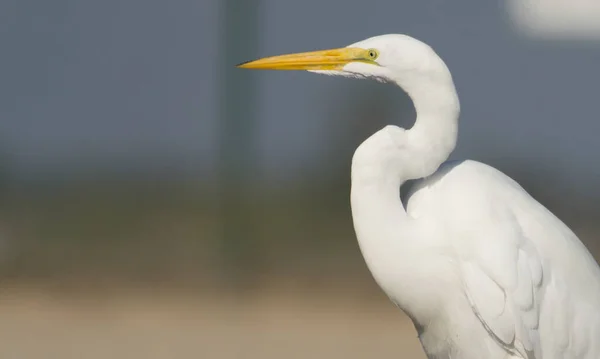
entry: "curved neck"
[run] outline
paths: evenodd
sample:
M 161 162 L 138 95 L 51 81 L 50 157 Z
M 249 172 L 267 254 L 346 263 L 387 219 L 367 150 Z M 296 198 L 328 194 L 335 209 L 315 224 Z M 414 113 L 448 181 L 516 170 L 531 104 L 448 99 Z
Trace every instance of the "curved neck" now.
M 415 320 L 422 322 L 427 320 L 427 304 L 422 299 L 430 296 L 425 293 L 419 293 L 419 282 L 427 279 L 428 273 L 419 271 L 423 266 L 414 265 L 415 260 L 421 261 L 428 251 L 423 250 L 429 243 L 421 238 L 423 231 L 418 228 L 417 222 L 408 216 L 400 200 L 400 187 L 405 181 L 430 176 L 447 159 L 456 145 L 459 110 L 458 98 L 449 73 L 447 79 L 423 77 L 404 77 L 397 82 L 413 100 L 417 115 L 416 123 L 409 131 L 393 126 L 387 126 L 361 144 L 355 153 L 352 166 L 352 180 L 351 203 L 354 226 L 358 241 L 365 260 L 375 279 L 393 300 Z
M 352 166 L 352 178 L 353 186 L 361 182 L 369 182 L 373 184 L 380 182 L 391 183 L 393 187 L 399 188 L 405 181 L 427 177 L 434 173 L 442 163 L 448 159 L 456 144 L 458 133 L 458 120 L 460 112 L 459 100 L 449 70 L 444 76 L 430 77 L 419 74 L 404 74 L 394 81 L 406 92 L 413 102 L 416 112 L 416 120 L 414 126 L 410 129 L 405 130 L 394 126 L 387 126 L 370 137 L 359 146 L 354 154 Z M 383 137 L 391 138 L 394 145 L 383 148 Z
M 443 79 L 432 79 L 419 76 L 409 76 L 397 81 L 398 85 L 406 92 L 413 102 L 416 112 L 416 120 L 414 126 L 406 132 L 406 140 L 401 147 L 404 152 L 401 157 L 405 160 L 397 165 L 405 168 L 404 173 L 405 177 L 402 181 L 426 177 L 435 172 L 442 163 L 448 159 L 456 144 L 458 133 L 458 121 L 460 110 L 458 96 L 448 71 L 448 77 Z

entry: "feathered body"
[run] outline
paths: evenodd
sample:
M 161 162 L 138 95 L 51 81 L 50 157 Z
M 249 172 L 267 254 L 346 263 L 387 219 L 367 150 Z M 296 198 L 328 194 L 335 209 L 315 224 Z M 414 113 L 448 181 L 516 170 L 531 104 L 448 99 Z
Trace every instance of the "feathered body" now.
M 401 86 L 413 100 L 417 114 L 415 125 L 407 130 L 390 125 L 368 138 L 357 150 L 353 158 L 351 202 L 354 225 L 362 253 L 375 279 L 391 300 L 410 316 L 414 323 L 425 351 L 430 359 L 505 359 L 512 358 L 535 359 L 600 359 L 600 269 L 590 253 L 571 230 L 509 177 L 488 165 L 473 161 L 444 163 L 455 146 L 460 108 L 451 76 L 442 60 L 427 45 L 401 35 L 387 35 L 367 40 L 366 47 L 376 47 L 379 41 L 395 47 L 399 59 L 395 64 L 385 65 L 394 71 L 385 77 Z M 400 200 L 399 188 L 406 180 L 419 179 L 403 205 Z
M 375 238 L 369 224 L 363 224 L 362 210 L 374 217 L 390 212 L 389 208 L 376 204 L 378 196 L 389 198 L 398 197 L 398 189 L 391 185 L 388 193 L 382 188 L 364 188 L 357 182 L 353 188 L 353 208 L 361 207 L 355 226 L 364 257 L 375 279 L 391 299 L 410 316 L 414 323 L 425 351 L 430 359 L 463 358 L 591 359 L 600 357 L 600 272 L 594 260 L 572 231 L 508 177 L 490 166 L 474 161 L 446 163 L 430 177 L 418 181 L 407 198 L 406 215 L 415 227 L 414 237 L 400 229 L 406 223 L 388 218 L 385 233 L 379 230 Z M 370 197 L 365 204 L 361 192 Z

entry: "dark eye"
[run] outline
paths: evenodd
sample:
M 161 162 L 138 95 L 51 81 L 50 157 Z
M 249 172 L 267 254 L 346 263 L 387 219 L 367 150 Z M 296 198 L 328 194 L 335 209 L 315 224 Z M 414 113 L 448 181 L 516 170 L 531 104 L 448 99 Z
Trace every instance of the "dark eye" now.
M 373 49 L 369 49 L 371 50 L 368 50 L 368 55 L 370 60 L 374 60 L 377 59 L 378 55 L 379 55 L 377 51 L 378 50 Z

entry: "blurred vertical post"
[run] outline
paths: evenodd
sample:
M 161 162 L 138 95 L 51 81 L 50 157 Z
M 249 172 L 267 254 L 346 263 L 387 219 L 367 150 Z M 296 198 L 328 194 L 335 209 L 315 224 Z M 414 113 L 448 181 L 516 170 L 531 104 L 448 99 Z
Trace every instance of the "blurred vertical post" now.
M 260 261 L 257 240 L 255 211 L 251 199 L 255 185 L 255 175 L 258 163 L 257 158 L 257 99 L 256 76 L 253 72 L 235 68 L 236 64 L 257 56 L 259 39 L 259 22 L 260 0 L 221 0 L 220 17 L 220 52 L 218 82 L 219 86 L 220 136 L 219 180 L 220 188 L 221 222 L 223 270 L 226 284 L 238 289 L 249 286 L 256 275 Z

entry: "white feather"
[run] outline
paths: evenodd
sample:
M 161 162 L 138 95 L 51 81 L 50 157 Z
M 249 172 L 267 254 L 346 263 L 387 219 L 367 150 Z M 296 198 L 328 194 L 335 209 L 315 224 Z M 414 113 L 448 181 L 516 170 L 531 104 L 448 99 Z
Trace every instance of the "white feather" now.
M 518 358 L 529 359 L 598 359 L 600 353 L 600 269 L 588 251 L 572 231 L 510 178 L 492 167 L 473 161 L 463 161 L 443 164 L 456 145 L 460 107 L 451 75 L 445 64 L 429 46 L 405 35 L 384 35 L 362 41 L 350 46 L 379 50 L 378 66 L 359 62 L 347 64 L 342 71 L 321 73 L 354 77 L 376 78 L 397 83 L 413 100 L 417 114 L 415 126 L 408 130 L 388 125 L 363 142 L 353 157 L 351 202 L 354 227 L 363 256 L 376 281 L 394 302 L 410 316 L 419 332 L 420 339 L 429 358 L 494 359 Z M 420 178 L 404 205 L 400 202 L 399 189 L 403 182 Z

